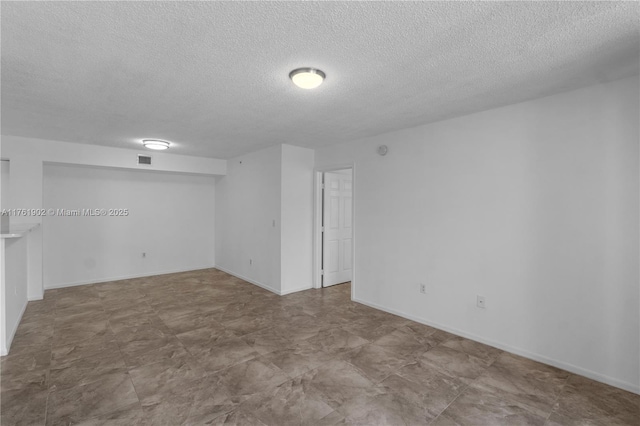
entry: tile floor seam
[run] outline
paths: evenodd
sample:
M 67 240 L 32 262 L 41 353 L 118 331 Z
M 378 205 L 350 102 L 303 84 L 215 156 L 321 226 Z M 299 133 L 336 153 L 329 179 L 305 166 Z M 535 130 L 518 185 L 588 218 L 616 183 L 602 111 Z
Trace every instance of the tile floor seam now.
M 500 398 L 505 401 L 517 405 L 521 404 L 520 402 L 508 396 L 501 396 Z M 472 387 L 472 385 L 482 377 L 483 377 L 487 370 L 471 382 L 465 387 L 464 391 Z M 535 413 L 529 406 L 522 408 L 525 410 L 537 416 L 543 418 Z M 553 412 L 553 403 L 549 412 L 544 418 L 546 422 Z M 481 390 L 474 386 L 473 389 Z
M 44 425 L 46 425 L 47 421 L 49 406 L 49 400 L 51 392 L 50 387 L 51 389 L 51 366 L 53 362 L 53 348 L 54 340 L 52 336 L 51 344 L 49 346 L 49 360 L 47 382 L 47 395 L 45 405 L 44 421 Z M 53 302 L 52 312 L 53 320 L 53 328 L 55 333 L 55 314 L 56 316 L 55 307 L 55 302 Z M 43 294 L 43 300 L 45 300 Z
M 551 405 L 551 409 L 549 413 L 546 417 L 545 420 L 545 424 L 549 421 L 550 417 L 556 412 L 556 408 L 555 406 L 562 396 L 562 392 L 564 391 L 565 386 L 566 386 L 570 376 L 566 376 L 568 377 L 564 380 L 564 382 L 560 388 L 556 397 Z
M 434 423 L 441 415 L 445 413 L 448 408 L 470 387 L 470 384 L 464 387 L 447 405 L 429 424 Z
M 136 396 L 137 401 L 140 406 L 142 411 L 142 402 L 139 395 L 138 391 L 132 378 L 130 374 L 131 369 L 127 363 L 123 353 L 120 346 L 119 341 L 115 337 L 115 333 L 112 326 L 111 321 L 108 320 L 109 328 L 114 335 L 114 341 L 119 353 L 123 363 L 127 371 L 126 373 L 129 380 Z
M 46 426 L 48 412 L 49 398 L 51 393 L 50 389 L 51 385 L 50 379 L 51 375 L 51 363 L 53 360 L 53 350 L 52 352 L 53 341 L 51 344 L 50 355 L 48 375 L 47 382 L 48 380 L 47 387 L 47 396 L 45 404 L 44 423 Z

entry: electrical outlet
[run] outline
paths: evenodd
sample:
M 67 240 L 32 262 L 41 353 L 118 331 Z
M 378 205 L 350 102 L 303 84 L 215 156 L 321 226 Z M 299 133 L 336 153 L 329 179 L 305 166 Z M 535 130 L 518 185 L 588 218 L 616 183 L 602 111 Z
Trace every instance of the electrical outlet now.
M 252 265 L 252 259 L 249 259 L 249 264 Z
M 425 294 L 426 294 L 426 284 L 421 283 L 420 286 L 420 293 Z
M 485 297 L 483 296 L 478 295 L 477 298 L 477 307 L 482 309 L 486 308 L 485 299 Z

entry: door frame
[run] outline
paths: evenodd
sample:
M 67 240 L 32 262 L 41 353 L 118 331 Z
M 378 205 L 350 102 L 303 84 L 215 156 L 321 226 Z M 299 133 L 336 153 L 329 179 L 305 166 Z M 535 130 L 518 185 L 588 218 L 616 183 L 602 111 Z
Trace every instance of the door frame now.
M 321 232 L 323 213 L 323 200 L 322 185 L 324 173 L 348 169 L 352 170 L 352 268 L 351 291 L 351 299 L 355 299 L 356 283 L 356 275 L 355 271 L 356 261 L 355 253 L 356 241 L 356 206 L 355 201 L 356 197 L 355 193 L 356 183 L 356 170 L 355 163 L 348 163 L 346 164 L 323 167 L 314 169 L 314 224 L 313 239 L 314 243 L 313 274 L 313 288 L 318 289 L 322 288 L 322 277 L 321 272 L 323 251 L 322 253 L 322 232 Z

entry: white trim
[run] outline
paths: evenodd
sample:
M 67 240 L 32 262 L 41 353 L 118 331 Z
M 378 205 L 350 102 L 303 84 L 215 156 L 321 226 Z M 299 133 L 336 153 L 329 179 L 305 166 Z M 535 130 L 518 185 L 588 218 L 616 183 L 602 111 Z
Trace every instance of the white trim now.
M 280 296 L 290 294 L 301 291 L 312 289 L 313 287 L 311 284 L 284 291 L 280 291 L 273 288 L 257 281 L 248 278 L 225 268 L 219 266 L 215 266 L 216 269 L 218 269 L 235 277 L 241 279 L 271 292 Z
M 356 181 L 357 183 L 356 174 L 356 166 L 354 162 L 351 167 L 352 175 L 352 266 L 351 289 L 350 293 L 352 299 L 356 297 L 356 262 L 357 264 L 356 255 L 356 234 L 357 222 L 356 217 L 357 213 L 356 202 Z
M 351 296 L 353 301 L 356 294 L 356 258 L 355 254 L 357 221 L 356 220 L 356 164 L 354 162 L 339 165 L 329 166 L 318 168 L 314 168 L 315 191 L 314 198 L 314 212 L 313 253 L 313 277 L 312 288 L 321 288 L 321 262 L 322 258 L 321 247 L 322 235 L 321 231 L 322 209 L 322 175 L 326 172 L 348 169 L 350 169 L 352 174 L 352 266 L 351 289 Z
M 321 265 L 322 259 L 321 244 L 322 232 L 321 234 L 322 222 L 321 224 L 322 216 L 322 179 L 323 173 L 322 171 L 314 170 L 314 191 L 313 222 L 313 284 L 313 288 L 317 289 L 321 288 L 321 282 L 322 278 L 321 273 Z
M 562 369 L 606 384 L 623 389 L 636 394 L 640 394 L 640 386 L 626 382 L 598 373 L 567 363 L 505 344 L 488 339 L 450 327 L 402 312 L 391 308 L 387 308 L 377 304 L 360 299 L 352 298 L 355 302 L 417 322 L 423 324 L 461 336 L 523 357 Z
M 304 286 L 295 288 L 284 291 L 279 292 L 278 294 L 279 294 L 282 296 L 289 294 L 295 293 L 301 291 L 310 290 L 308 289 L 313 289 L 313 285 L 309 284 Z
M 0 238 L 0 355 L 3 356 L 7 354 L 6 335 L 6 282 L 5 275 L 5 240 Z
M 325 172 L 340 171 L 338 170 L 353 169 L 355 164 L 356 163 L 343 163 L 345 164 L 341 164 L 332 166 L 325 166 L 318 168 L 314 168 L 314 171 L 323 173 Z
M 95 280 L 74 282 L 74 283 L 57 284 L 49 287 L 45 287 L 44 290 L 48 290 L 60 288 L 72 287 L 99 283 L 111 281 L 116 281 L 128 279 L 147 277 L 177 273 L 194 271 L 206 269 L 217 268 L 213 265 L 206 265 L 208 266 L 197 267 L 193 267 L 186 269 L 169 270 L 130 275 L 114 277 L 107 277 Z M 36 301 L 41 299 L 32 299 Z
M 17 320 L 14 328 L 11 332 L 7 334 L 6 342 L 5 343 L 5 347 L 1 348 L 1 352 L 0 355 L 3 356 L 8 355 L 12 342 L 13 338 L 14 338 L 23 316 L 29 301 L 25 301 Z
M 217 265 L 216 264 L 215 268 L 243 280 L 255 285 L 264 289 L 272 292 L 278 295 L 280 295 L 280 291 L 273 288 L 257 281 L 251 279 L 243 276 L 232 271 Z
M 210 265 L 210 266 L 164 271 L 151 273 L 131 275 L 107 278 L 95 280 L 78 282 L 59 285 L 45 288 L 47 290 L 93 284 L 105 282 L 146 277 L 201 270 L 215 268 L 260 287 L 279 295 L 284 295 L 313 288 L 312 284 L 299 287 L 282 292 L 264 284 L 241 275 L 217 265 Z M 29 298 L 28 301 L 42 300 L 45 297 L 37 297 L 35 298 Z

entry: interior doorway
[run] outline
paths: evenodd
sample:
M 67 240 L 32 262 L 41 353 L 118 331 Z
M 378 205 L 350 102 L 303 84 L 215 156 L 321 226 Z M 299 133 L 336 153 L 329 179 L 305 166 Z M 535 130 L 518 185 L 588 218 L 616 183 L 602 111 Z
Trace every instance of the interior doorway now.
M 327 287 L 354 281 L 353 280 L 353 168 L 344 168 L 318 172 L 319 188 L 319 207 L 318 211 L 320 220 L 316 222 L 319 228 L 318 236 L 319 236 L 319 287 Z

